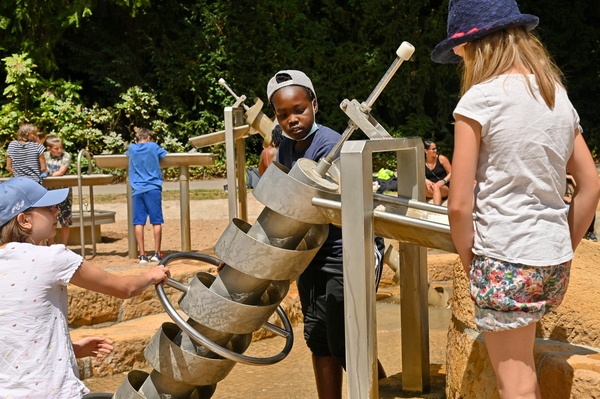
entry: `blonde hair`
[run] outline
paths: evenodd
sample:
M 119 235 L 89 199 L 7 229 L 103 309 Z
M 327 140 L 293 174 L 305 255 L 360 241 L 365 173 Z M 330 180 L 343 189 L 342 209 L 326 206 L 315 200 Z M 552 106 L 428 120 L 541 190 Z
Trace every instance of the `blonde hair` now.
M 525 74 L 527 70 L 535 76 L 542 98 L 550 109 L 554 108 L 555 100 L 555 92 L 557 85 L 563 86 L 563 74 L 553 61 L 544 46 L 534 34 L 523 27 L 511 27 L 490 34 L 466 44 L 464 50 L 461 95 L 473 86 L 505 73 L 515 68 Z M 526 80 L 528 91 L 535 97 L 530 81 Z
M 16 134 L 16 139 L 19 141 L 31 142 L 38 141 L 38 135 L 41 133 L 37 127 L 31 124 L 27 123 L 21 125 L 18 130 Z
M 61 138 L 55 135 L 51 134 L 46 137 L 45 142 L 46 147 L 51 147 L 55 145 L 62 144 L 62 142 Z

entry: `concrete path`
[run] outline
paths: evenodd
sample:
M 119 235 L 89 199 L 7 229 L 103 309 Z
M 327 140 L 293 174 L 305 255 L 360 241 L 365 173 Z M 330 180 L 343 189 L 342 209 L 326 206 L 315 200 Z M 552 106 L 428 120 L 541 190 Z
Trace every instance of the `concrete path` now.
M 227 179 L 206 179 L 204 180 L 189 180 L 189 186 L 191 190 L 202 189 L 223 189 L 223 186 L 227 184 Z M 119 184 L 99 185 L 93 187 L 94 194 L 125 194 L 127 191 L 127 183 L 117 183 Z M 178 191 L 180 186 L 179 181 L 165 181 L 163 184 L 163 191 Z M 84 193 L 88 190 L 84 188 Z

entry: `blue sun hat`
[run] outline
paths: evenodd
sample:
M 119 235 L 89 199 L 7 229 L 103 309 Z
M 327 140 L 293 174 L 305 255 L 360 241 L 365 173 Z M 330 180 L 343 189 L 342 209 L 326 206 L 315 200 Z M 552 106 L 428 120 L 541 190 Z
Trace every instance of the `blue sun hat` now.
M 459 63 L 462 59 L 453 52 L 454 47 L 477 39 L 496 31 L 515 26 L 524 26 L 528 31 L 533 29 L 539 24 L 539 18 L 533 15 L 521 14 L 515 0 L 450 0 L 449 7 L 447 27 L 448 38 L 438 44 L 431 53 L 431 59 L 438 63 Z
M 23 177 L 14 177 L 4 182 L 0 183 L 0 226 L 6 224 L 20 213 L 30 208 L 52 206 L 60 203 L 65 200 L 69 192 L 68 188 L 52 190 L 48 190 L 38 183 L 31 179 Z

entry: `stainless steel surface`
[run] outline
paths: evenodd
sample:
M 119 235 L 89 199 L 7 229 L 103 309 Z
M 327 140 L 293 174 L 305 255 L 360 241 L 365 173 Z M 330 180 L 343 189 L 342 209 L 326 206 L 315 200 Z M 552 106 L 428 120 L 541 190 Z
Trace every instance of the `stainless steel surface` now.
M 278 362 L 287 356 L 293 345 L 293 328 L 280 304 L 288 292 L 290 280 L 295 278 L 304 270 L 327 237 L 328 227 L 321 223 L 315 225 L 305 220 L 295 220 L 279 214 L 266 206 L 257 219 L 258 229 L 240 219 L 234 218 L 217 244 L 216 250 L 224 259 L 189 252 L 169 255 L 160 263 L 167 265 L 173 260 L 184 258 L 207 262 L 220 268 L 219 274 L 197 273 L 188 285 L 169 279 L 167 284 L 183 293 L 179 301 L 181 312 L 187 316 L 187 321 L 170 303 L 161 284 L 156 287 L 158 298 L 175 325 L 162 326 L 163 332 L 157 333 L 144 352 L 154 369 L 138 390 L 146 397 L 187 398 L 199 383 L 212 387 L 231 371 L 231 365 L 218 362 L 224 358 L 232 362 L 256 365 L 266 365 Z M 297 163 L 290 173 L 283 176 L 272 174 L 294 193 L 309 187 L 314 196 L 322 192 L 330 194 L 331 187 L 319 188 L 320 180 L 337 189 L 337 184 L 331 184 L 332 178 L 324 179 L 319 175 L 314 183 L 306 184 L 316 164 L 302 161 Z M 277 354 L 260 358 L 243 354 L 248 345 L 235 345 L 236 341 L 249 342 L 251 334 L 263 328 L 285 339 L 284 348 Z M 261 180 L 266 199 L 284 196 L 293 208 L 305 209 L 296 215 L 300 219 L 314 211 L 313 205 L 302 197 L 293 198 L 269 181 L 266 173 Z M 282 327 L 268 322 L 275 311 Z M 304 182 L 296 180 L 293 176 L 300 176 Z M 295 170 L 306 166 L 306 171 Z M 283 203 L 282 198 L 275 203 Z
M 446 210 L 425 203 L 423 144 L 419 138 L 392 139 L 346 142 L 342 148 L 341 157 L 341 196 L 338 200 L 314 199 L 312 203 L 319 207 L 330 222 L 341 225 L 344 238 L 344 283 L 346 322 L 346 357 L 348 376 L 348 398 L 378 398 L 377 379 L 377 344 L 376 340 L 377 324 L 374 314 L 374 302 L 372 239 L 374 234 L 399 240 L 401 249 L 401 271 L 402 364 L 402 388 L 407 391 L 425 392 L 429 386 L 429 349 L 427 291 L 426 246 L 455 251 L 450 238 Z M 374 196 L 372 190 L 372 156 L 374 152 L 396 152 L 398 169 L 398 199 Z
M 375 121 L 370 116 L 370 112 L 373 105 L 376 100 L 403 62 L 409 59 L 414 52 L 414 46 L 407 42 L 403 42 L 397 50 L 396 53 L 397 56 L 379 82 L 361 107 L 364 115 L 359 116 L 355 114 L 351 117 L 347 127 L 343 133 L 341 138 L 334 147 L 319 163 L 316 169 L 318 174 L 324 176 L 329 169 L 332 163 L 337 157 L 343 145 L 358 127 L 357 121 L 365 119 Z M 391 138 L 391 135 L 382 128 L 378 129 L 378 136 L 382 138 Z M 341 104 L 348 105 L 348 100 L 343 100 Z M 368 135 L 370 130 L 363 131 Z
M 77 179 L 78 193 L 80 225 L 84 226 L 83 188 L 82 157 L 86 155 L 88 162 L 88 172 L 90 175 L 93 171 L 92 166 L 92 156 L 87 150 L 83 149 L 79 151 L 77 158 Z M 93 186 L 89 185 L 89 198 L 91 227 L 92 258 L 96 255 L 96 251 L 95 222 L 94 199 L 93 192 Z M 81 226 L 80 231 L 80 246 L 81 256 L 85 258 L 86 247 L 85 234 L 85 229 Z
M 153 337 L 144 351 L 145 358 L 152 367 L 161 373 L 175 380 L 196 386 L 209 385 L 221 380 L 227 376 L 236 363 L 228 359 L 222 358 L 207 358 L 182 349 L 177 341 L 181 339 L 181 331 L 175 323 L 164 323 Z M 232 342 L 232 349 L 236 352 L 243 352 L 250 344 L 249 336 L 242 336 Z
M 254 197 L 271 210 L 292 219 L 312 224 L 325 224 L 327 221 L 316 207 L 310 205 L 312 198 L 316 197 L 331 198 L 336 198 L 334 193 L 311 186 L 295 179 L 289 178 L 286 167 L 274 161 L 268 168 L 256 187 L 253 191 Z M 304 203 L 310 206 L 297 206 Z M 274 195 L 277 191 L 279 195 Z M 332 185 L 329 183 L 328 188 Z
M 169 153 L 160 161 L 161 168 L 166 167 L 179 167 L 181 232 L 181 250 L 187 252 L 191 250 L 190 216 L 189 175 L 189 166 L 213 166 L 216 159 L 215 155 L 208 153 Z M 127 188 L 128 252 L 129 258 L 136 258 L 138 254 L 137 245 L 133 223 L 132 189 L 128 181 Z M 116 154 L 112 155 L 98 155 L 92 156 L 97 167 L 104 169 L 119 168 L 128 169 L 128 157 L 123 154 Z
M 328 229 L 327 225 L 312 225 L 307 234 L 302 237 L 301 244 L 293 249 L 288 249 L 282 245 L 273 244 L 259 241 L 247 234 L 250 229 L 250 225 L 239 219 L 235 219 L 228 226 L 216 244 L 214 250 L 218 257 L 227 264 L 235 265 L 240 272 L 258 277 L 267 280 L 288 280 L 298 276 L 312 259 L 323 243 L 327 236 Z
M 373 229 L 375 235 L 397 239 L 400 242 L 416 244 L 449 252 L 457 252 L 451 239 L 447 216 L 446 209 L 436 212 L 422 210 L 417 208 L 409 207 L 402 210 L 393 206 L 378 206 L 375 200 L 373 206 Z M 312 203 L 319 208 L 330 223 L 342 227 L 342 211 L 341 198 L 336 201 L 319 198 L 313 198 Z M 420 208 L 438 207 L 439 206 L 417 201 L 408 201 L 411 205 L 415 205 Z M 391 200 L 397 199 L 391 196 Z

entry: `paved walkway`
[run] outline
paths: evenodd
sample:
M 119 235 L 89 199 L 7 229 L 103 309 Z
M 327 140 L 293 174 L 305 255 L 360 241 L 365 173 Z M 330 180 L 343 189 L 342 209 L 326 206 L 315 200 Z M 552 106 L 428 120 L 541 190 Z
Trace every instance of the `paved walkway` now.
M 228 183 L 226 179 L 206 179 L 204 180 L 190 180 L 189 183 L 190 190 L 203 189 L 223 189 L 223 186 Z M 93 186 L 94 194 L 125 194 L 127 191 L 127 183 L 117 183 L 119 184 L 99 185 Z M 163 184 L 163 191 L 178 191 L 180 187 L 180 181 L 165 181 Z

